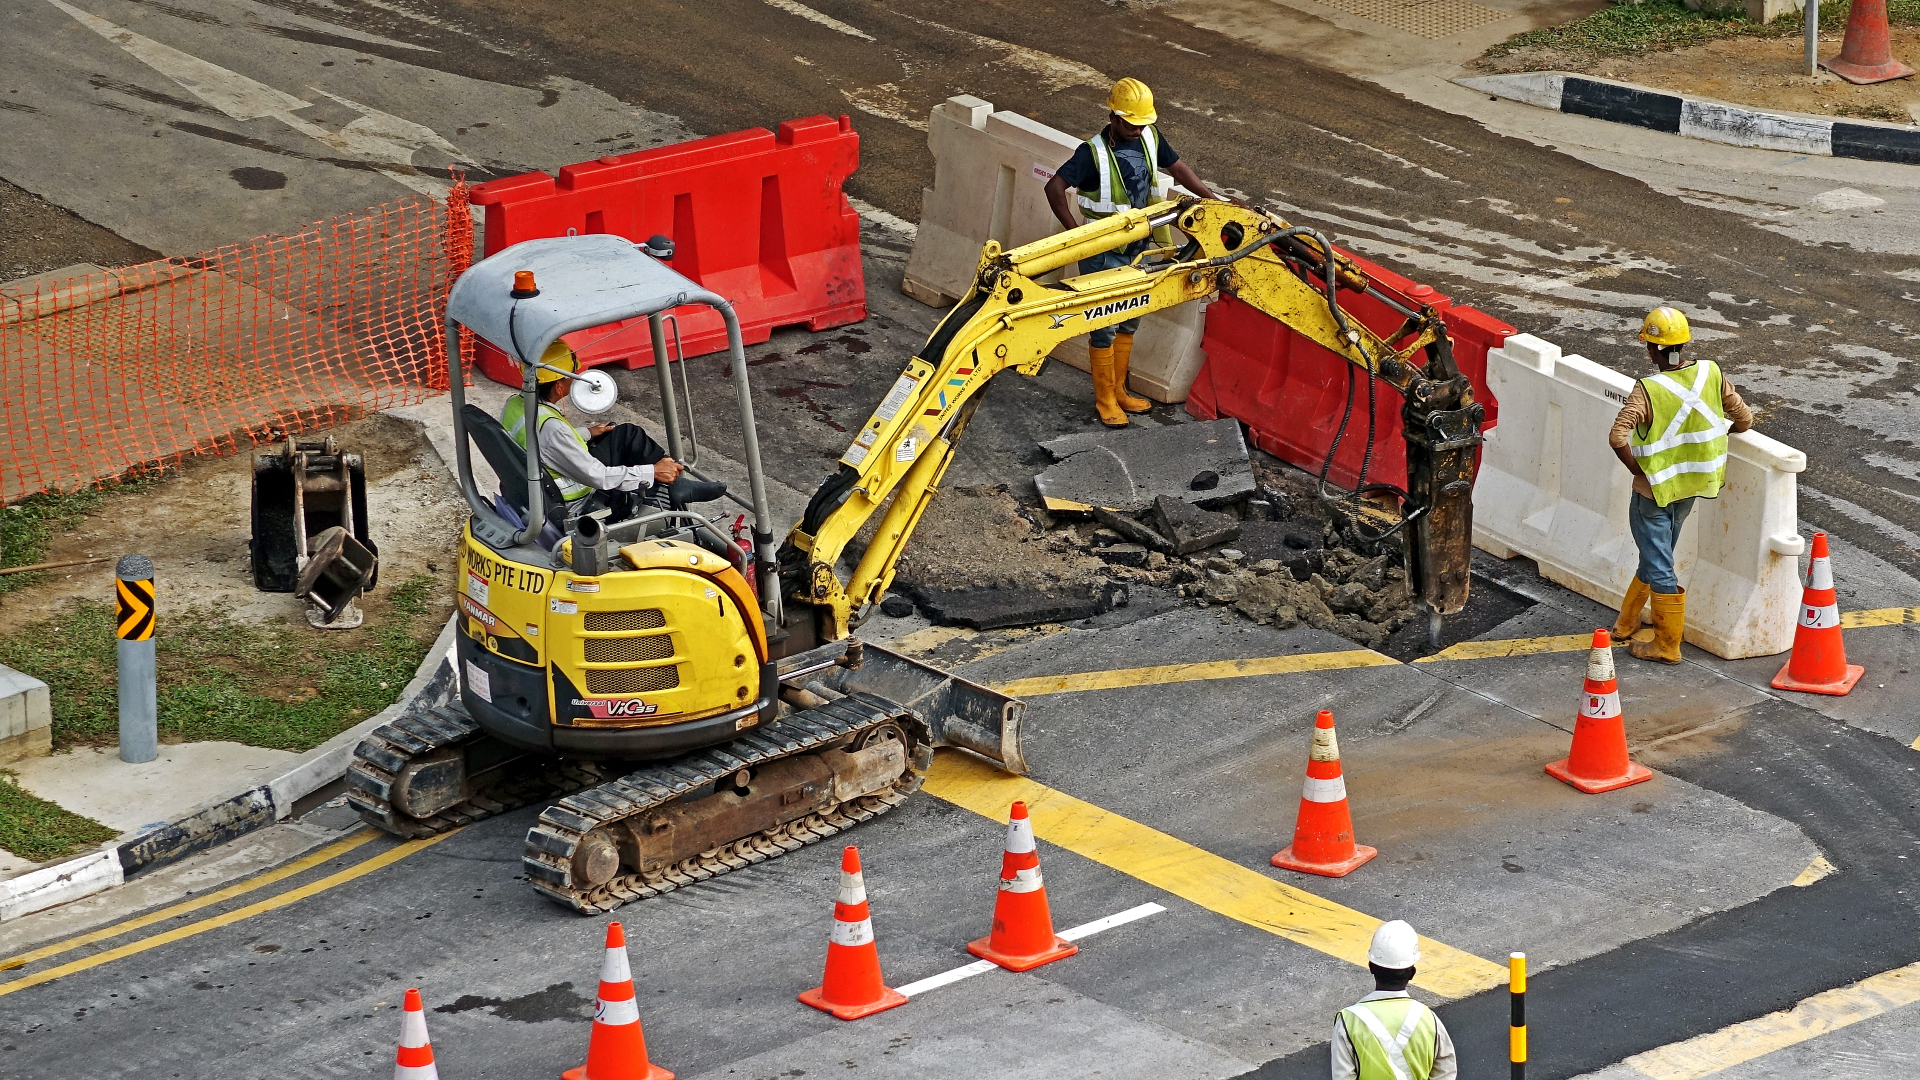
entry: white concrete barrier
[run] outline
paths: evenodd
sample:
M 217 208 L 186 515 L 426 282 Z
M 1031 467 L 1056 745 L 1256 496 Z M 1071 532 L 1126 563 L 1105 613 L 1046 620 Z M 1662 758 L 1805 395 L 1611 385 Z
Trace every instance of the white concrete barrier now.
M 991 238 L 1006 248 L 1021 246 L 1061 231 L 1044 195 L 1044 185 L 1083 140 L 966 94 L 937 105 L 930 114 L 928 142 L 936 163 L 935 185 L 923 190 L 923 207 L 916 240 L 901 287 L 908 295 L 932 306 L 949 306 L 970 289 L 984 244 Z M 1205 357 L 1199 347 L 1204 328 L 1204 304 L 1193 303 L 1144 318 L 1135 341 L 1129 382 L 1133 390 L 1161 402 L 1182 402 Z M 1080 336 L 1056 349 L 1052 356 L 1082 370 L 1088 369 L 1086 337 Z
M 1583 357 L 1561 355 L 1558 345 L 1521 333 L 1488 355 L 1487 382 L 1500 405 L 1498 426 L 1488 432 L 1474 498 L 1475 545 L 1501 558 L 1523 555 L 1536 561 L 1542 576 L 1617 609 L 1636 570 L 1637 551 L 1626 524 L 1632 479 L 1608 446 L 1609 429 L 1635 380 Z M 1797 558 L 1806 546 L 1797 532 L 1796 478 L 1807 462 L 1804 453 L 1755 431 L 1730 436 L 1727 481 L 1718 499 L 1697 501 L 1675 554 L 1679 578 L 1688 591 L 1685 641 L 1726 659 L 1775 654 L 1791 647 L 1800 595 Z

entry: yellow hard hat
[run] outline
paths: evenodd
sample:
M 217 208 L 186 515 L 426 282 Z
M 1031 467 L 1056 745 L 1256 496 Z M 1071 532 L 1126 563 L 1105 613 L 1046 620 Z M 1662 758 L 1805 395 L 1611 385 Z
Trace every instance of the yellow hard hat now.
M 1683 345 L 1691 340 L 1690 326 L 1684 314 L 1673 307 L 1662 306 L 1649 311 L 1639 335 L 1640 340 L 1663 347 Z
M 541 358 L 541 363 L 562 369 L 570 373 L 579 371 L 577 359 L 570 347 L 563 340 L 555 340 L 545 351 Z M 536 369 L 538 383 L 544 385 L 565 378 L 561 374 L 543 367 Z
M 1140 80 L 1128 77 L 1121 79 L 1113 84 L 1106 104 L 1110 112 L 1117 114 L 1128 123 L 1143 126 L 1154 124 L 1157 118 L 1151 90 Z

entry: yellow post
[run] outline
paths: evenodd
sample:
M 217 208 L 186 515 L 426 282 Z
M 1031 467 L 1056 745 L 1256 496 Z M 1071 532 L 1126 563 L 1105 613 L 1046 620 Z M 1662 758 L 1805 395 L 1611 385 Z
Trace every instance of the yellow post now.
M 1526 972 L 1526 957 L 1523 952 L 1510 953 L 1509 965 L 1510 981 L 1510 1031 L 1509 1035 L 1511 1080 L 1524 1080 L 1527 1060 L 1527 1032 L 1525 1016 Z

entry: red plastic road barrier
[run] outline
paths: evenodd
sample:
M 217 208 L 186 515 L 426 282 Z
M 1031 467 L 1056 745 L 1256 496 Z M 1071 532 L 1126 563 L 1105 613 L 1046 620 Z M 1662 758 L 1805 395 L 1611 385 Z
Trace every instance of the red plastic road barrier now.
M 802 324 L 815 331 L 862 321 L 867 316 L 857 217 L 841 187 L 857 166 L 859 137 L 845 115 L 808 117 L 782 123 L 777 134 L 759 128 L 565 166 L 556 178 L 540 171 L 475 186 L 470 201 L 485 208 L 484 244 L 487 255 L 524 240 L 573 234 L 611 233 L 639 242 L 659 233 L 676 242 L 670 266 L 734 304 L 746 344 L 765 342 L 776 327 Z M 632 369 L 654 363 L 646 320 L 640 318 L 565 335 L 584 366 L 617 363 Z M 702 305 L 676 310 L 686 356 L 701 355 L 726 349 L 725 327 L 718 314 Z M 519 386 L 519 369 L 498 350 L 481 342 L 478 364 L 495 381 Z
M 1225 296 L 1208 307 L 1202 348 L 1208 358 L 1192 385 L 1185 409 L 1203 421 L 1228 416 L 1246 423 L 1255 446 L 1318 475 L 1345 408 L 1348 362 L 1245 303 Z M 1485 405 L 1489 429 L 1497 419 L 1497 405 L 1485 382 L 1487 351 L 1500 346 L 1516 329 L 1478 310 L 1457 305 L 1435 290 L 1343 252 L 1380 283 L 1440 312 L 1453 342 L 1455 362 L 1472 383 L 1476 400 Z M 1391 386 L 1379 385 L 1375 402 L 1376 429 L 1368 480 L 1404 487 L 1407 481 L 1401 418 L 1402 397 Z M 1355 486 L 1367 442 L 1366 379 L 1356 368 L 1354 408 L 1328 478 L 1345 489 Z M 1389 333 L 1402 325 L 1404 318 L 1373 298 L 1342 292 L 1343 310 L 1379 334 Z

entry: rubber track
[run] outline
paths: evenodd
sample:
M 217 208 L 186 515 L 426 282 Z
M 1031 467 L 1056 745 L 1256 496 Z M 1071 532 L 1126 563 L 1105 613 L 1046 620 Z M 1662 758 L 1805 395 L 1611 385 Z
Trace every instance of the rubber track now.
M 875 695 L 858 693 L 786 717 L 760 731 L 673 762 L 656 765 L 569 796 L 545 810 L 527 835 L 523 863 L 534 889 L 583 913 L 597 914 L 770 859 L 831 836 L 898 806 L 920 785 L 931 739 L 923 721 L 908 708 Z M 591 830 L 648 812 L 702 786 L 720 781 L 743 768 L 753 768 L 816 749 L 889 723 L 901 724 L 908 739 L 908 768 L 891 789 L 858 798 L 767 831 L 737 840 L 666 868 L 644 874 L 624 874 L 589 891 L 574 887 L 570 864 L 577 845 Z
M 545 760 L 532 770 L 516 762 L 488 772 L 479 789 L 465 801 L 431 817 L 418 820 L 396 810 L 391 803 L 391 786 L 409 762 L 483 735 L 482 729 L 457 699 L 441 705 L 411 707 L 399 718 L 374 730 L 356 746 L 346 775 L 348 800 L 366 821 L 388 832 L 408 839 L 431 836 L 538 801 L 577 791 L 603 780 L 606 775 L 591 763 Z

